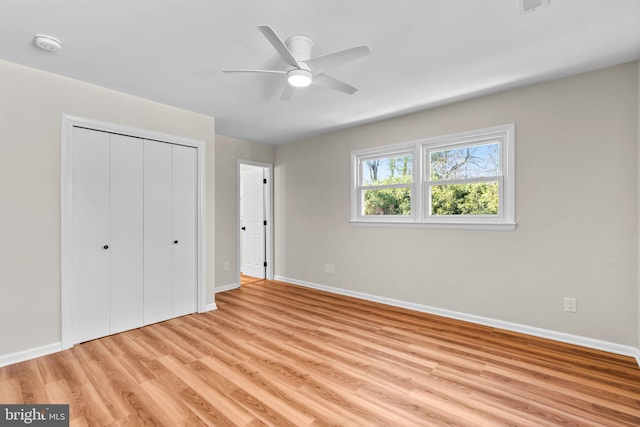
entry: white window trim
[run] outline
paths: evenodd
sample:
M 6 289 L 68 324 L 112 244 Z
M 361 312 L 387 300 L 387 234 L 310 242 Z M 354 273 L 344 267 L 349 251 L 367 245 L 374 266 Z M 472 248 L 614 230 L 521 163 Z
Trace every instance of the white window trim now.
M 515 229 L 515 175 L 514 171 L 515 155 L 514 149 L 515 141 L 515 124 L 508 124 L 493 127 L 370 149 L 357 150 L 351 153 L 351 224 L 358 226 L 372 226 L 475 230 L 499 230 L 510 231 Z M 429 165 L 426 160 L 430 150 L 479 144 L 500 139 L 501 145 L 501 159 L 502 175 L 494 178 L 481 178 L 470 180 L 459 180 L 466 182 L 499 181 L 500 214 L 494 216 L 429 216 L 429 196 L 427 198 Z M 363 172 L 362 165 L 369 159 L 390 156 L 412 152 L 413 158 L 413 183 L 411 187 L 412 207 L 412 216 L 362 216 L 360 192 L 363 187 L 359 185 L 359 179 Z M 442 184 L 450 184 L 454 181 L 443 181 Z

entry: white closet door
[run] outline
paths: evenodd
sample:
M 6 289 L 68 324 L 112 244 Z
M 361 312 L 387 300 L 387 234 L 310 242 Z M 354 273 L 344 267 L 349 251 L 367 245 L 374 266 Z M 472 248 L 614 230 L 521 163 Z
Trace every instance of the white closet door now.
M 110 218 L 110 168 L 109 164 L 110 152 L 109 134 L 80 128 L 74 128 L 72 155 L 72 256 L 74 292 L 72 296 L 72 316 L 74 328 L 74 342 L 82 342 L 110 334 L 110 255 L 111 251 L 109 238 Z
M 71 148 L 71 197 L 70 269 L 72 288 L 70 299 L 71 342 L 78 343 L 191 313 L 197 312 L 198 272 L 198 152 L 195 148 L 74 127 Z
M 172 178 L 173 212 L 172 218 L 173 238 L 173 316 L 177 317 L 197 311 L 197 186 L 197 148 L 173 145 L 173 174 Z
M 110 208 L 111 224 L 110 252 L 111 256 L 111 334 L 143 326 L 143 140 L 137 138 L 111 134 L 111 204 Z
M 144 140 L 144 321 L 145 325 L 168 319 L 172 317 L 173 288 L 172 283 L 172 254 L 173 250 L 172 227 L 172 144 Z

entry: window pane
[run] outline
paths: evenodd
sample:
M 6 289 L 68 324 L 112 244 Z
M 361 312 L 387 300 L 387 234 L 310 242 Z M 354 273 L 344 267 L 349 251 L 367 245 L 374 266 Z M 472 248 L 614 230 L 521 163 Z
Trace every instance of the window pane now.
M 363 161 L 362 181 L 362 185 L 379 185 L 401 183 L 412 183 L 412 155 L 403 155 L 405 156 L 389 157 Z
M 431 215 L 497 215 L 499 211 L 499 199 L 498 182 L 485 182 L 481 183 L 435 185 L 431 186 Z
M 431 174 L 430 179 L 434 181 L 441 180 L 464 179 L 483 177 L 491 177 L 500 175 L 500 144 L 496 142 L 488 144 L 464 147 L 449 150 L 435 151 L 430 152 L 430 160 Z
M 411 215 L 411 191 L 409 187 L 373 190 L 363 190 L 363 201 L 362 205 L 363 209 L 362 215 Z

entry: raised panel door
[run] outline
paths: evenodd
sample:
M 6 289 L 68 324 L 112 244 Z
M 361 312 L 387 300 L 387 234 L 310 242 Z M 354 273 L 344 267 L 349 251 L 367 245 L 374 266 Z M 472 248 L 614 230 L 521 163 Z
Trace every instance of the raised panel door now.
M 265 256 L 264 193 L 263 172 L 263 168 L 253 168 L 249 171 L 245 172 L 242 176 L 243 183 L 242 188 L 243 193 L 242 198 L 244 220 L 243 223 L 243 234 L 242 271 L 245 275 L 262 278 L 265 278 Z

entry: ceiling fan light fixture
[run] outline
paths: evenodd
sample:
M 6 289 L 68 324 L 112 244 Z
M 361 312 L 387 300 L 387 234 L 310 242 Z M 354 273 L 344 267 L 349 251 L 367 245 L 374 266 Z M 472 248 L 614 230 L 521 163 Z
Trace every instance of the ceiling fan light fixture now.
M 302 69 L 294 69 L 287 72 L 288 78 L 288 82 L 291 86 L 299 88 L 306 87 L 310 85 L 312 81 L 313 77 L 312 72 Z

